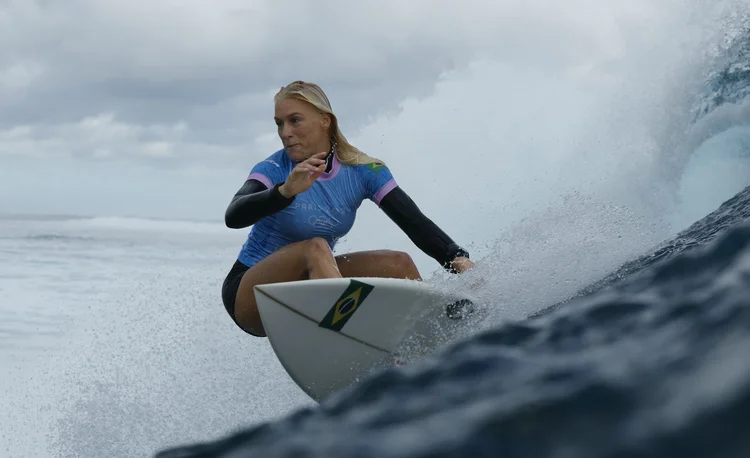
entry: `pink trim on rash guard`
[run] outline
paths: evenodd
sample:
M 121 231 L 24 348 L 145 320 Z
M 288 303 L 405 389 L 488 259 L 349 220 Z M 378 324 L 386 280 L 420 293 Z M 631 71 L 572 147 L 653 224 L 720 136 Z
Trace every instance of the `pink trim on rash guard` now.
M 252 173 L 248 176 L 247 180 L 254 179 L 259 181 L 263 183 L 269 189 L 273 187 L 273 185 L 271 181 L 264 175 L 260 173 L 254 172 L 256 173 Z
M 341 165 L 336 156 L 333 154 L 333 164 L 330 172 L 321 174 L 318 178 L 318 181 L 328 181 L 332 179 L 336 176 L 340 169 Z
M 373 197 L 373 201 L 379 206 L 382 199 L 392 190 L 398 186 L 397 182 L 396 182 L 395 178 L 391 178 L 387 183 L 383 185 Z

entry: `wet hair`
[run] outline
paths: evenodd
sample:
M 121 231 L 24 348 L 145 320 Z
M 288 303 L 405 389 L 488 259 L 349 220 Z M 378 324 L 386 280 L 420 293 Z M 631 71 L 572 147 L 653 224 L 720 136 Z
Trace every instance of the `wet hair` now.
M 285 86 L 274 96 L 274 104 L 286 98 L 297 99 L 311 104 L 318 112 L 327 114 L 331 117 L 330 132 L 330 140 L 337 158 L 339 162 L 350 165 L 358 165 L 376 162 L 383 162 L 378 159 L 371 157 L 349 143 L 339 127 L 337 118 L 333 112 L 329 99 L 321 88 L 316 84 L 303 81 L 295 81 Z

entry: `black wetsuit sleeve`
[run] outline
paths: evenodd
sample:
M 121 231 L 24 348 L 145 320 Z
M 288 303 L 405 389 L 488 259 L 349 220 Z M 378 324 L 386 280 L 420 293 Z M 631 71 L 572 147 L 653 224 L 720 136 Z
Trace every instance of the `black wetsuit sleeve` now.
M 383 198 L 379 207 L 402 229 L 412 242 L 426 254 L 434 259 L 444 268 L 456 274 L 450 263 L 458 256 L 469 257 L 469 253 L 457 244 L 431 220 L 425 216 L 415 203 L 400 187 L 396 187 Z
M 238 229 L 250 226 L 254 224 L 263 218 L 284 209 L 294 201 L 294 197 L 288 198 L 284 197 L 278 190 L 282 183 L 277 184 L 271 188 L 267 188 L 263 183 L 257 180 L 251 179 L 245 182 L 235 195 L 226 210 L 225 215 L 225 223 L 228 228 Z

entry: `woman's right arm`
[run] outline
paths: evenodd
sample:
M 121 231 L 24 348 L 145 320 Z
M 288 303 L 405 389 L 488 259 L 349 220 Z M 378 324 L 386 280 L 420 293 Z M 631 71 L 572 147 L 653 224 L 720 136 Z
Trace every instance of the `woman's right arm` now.
M 227 227 L 235 229 L 245 228 L 254 224 L 261 219 L 285 208 L 294 201 L 294 196 L 288 198 L 282 195 L 278 189 L 283 183 L 279 183 L 269 189 L 260 181 L 253 179 L 248 179 L 235 195 L 226 210 L 225 215 L 225 223 Z
M 296 165 L 285 181 L 268 188 L 261 181 L 251 178 L 247 180 L 233 198 L 225 213 L 225 224 L 230 228 L 238 229 L 251 226 L 261 219 L 285 208 L 294 201 L 296 195 L 307 190 L 325 170 L 325 164 L 324 156 L 328 153 L 322 152 L 313 155 L 304 161 Z

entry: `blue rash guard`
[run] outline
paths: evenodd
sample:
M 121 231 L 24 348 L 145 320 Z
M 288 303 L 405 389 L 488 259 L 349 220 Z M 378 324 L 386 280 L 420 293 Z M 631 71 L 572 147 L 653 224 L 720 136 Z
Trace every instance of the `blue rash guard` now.
M 318 237 L 325 239 L 333 251 L 338 240 L 347 234 L 354 224 L 356 213 L 363 200 L 369 199 L 379 206 L 383 198 L 398 186 L 389 169 L 382 163 L 373 163 L 365 165 L 351 166 L 340 163 L 335 156 L 330 155 L 331 164 L 309 189 L 295 196 L 292 202 L 282 209 L 260 219 L 253 226 L 238 256 L 238 261 L 250 267 L 279 249 L 289 244 Z M 282 184 L 296 165 L 282 148 L 252 168 L 247 180 L 258 180 L 270 190 Z

